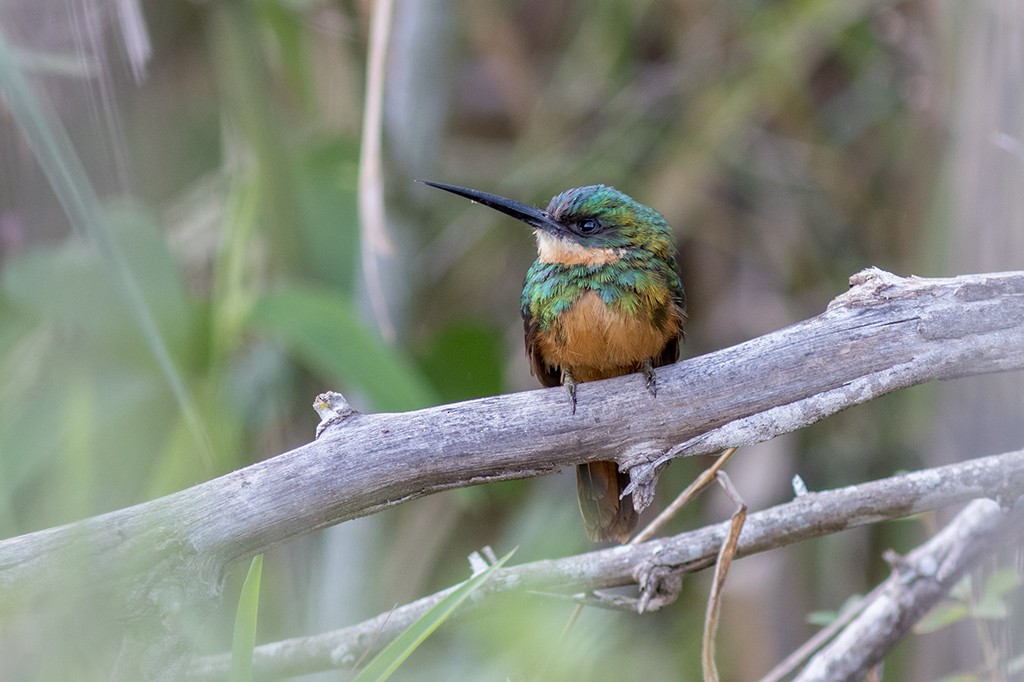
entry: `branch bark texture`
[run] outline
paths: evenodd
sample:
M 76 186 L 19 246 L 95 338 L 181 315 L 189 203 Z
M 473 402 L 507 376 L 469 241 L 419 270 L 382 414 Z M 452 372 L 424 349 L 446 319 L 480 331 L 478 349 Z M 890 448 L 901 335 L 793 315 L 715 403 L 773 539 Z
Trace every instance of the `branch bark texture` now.
M 1018 503 L 1014 509 L 1005 509 L 992 499 L 979 499 L 971 503 L 932 539 L 906 556 L 894 561 L 893 572 L 878 593 L 856 618 L 831 642 L 815 656 L 793 682 L 855 682 L 864 678 L 873 667 L 879 664 L 887 653 L 925 613 L 947 594 L 964 573 L 997 546 L 1016 536 L 1024 519 L 1024 505 Z
M 823 314 L 757 339 L 660 369 L 658 397 L 650 397 L 639 375 L 580 385 L 576 415 L 568 409 L 563 391 L 552 389 L 499 396 L 398 414 L 349 415 L 310 444 L 167 497 L 72 524 L 0 541 L 0 611 L 35 603 L 70 583 L 86 586 L 89 593 L 128 615 L 140 611 L 175 612 L 219 597 L 224 567 L 293 537 L 434 492 L 490 481 L 534 477 L 587 461 L 616 460 L 632 473 L 642 500 L 650 494 L 658 467 L 671 457 L 711 453 L 728 446 L 755 443 L 807 425 L 847 407 L 910 385 L 967 375 L 1024 368 L 1024 273 L 987 274 L 944 279 L 903 279 L 872 268 L 851 278 L 851 290 L 833 301 Z
M 803 495 L 790 502 L 749 515 L 740 536 L 737 556 L 746 556 L 852 528 L 916 514 L 986 496 L 1015 499 L 1024 494 L 1024 449 L 847 487 Z M 548 594 L 567 594 L 637 584 L 641 597 L 608 602 L 623 607 L 652 603 L 658 609 L 673 601 L 681 576 L 710 566 L 716 558 L 730 523 L 724 522 L 677 535 L 555 560 L 540 561 L 500 570 L 472 597 L 477 607 L 492 598 L 512 591 L 538 591 Z M 331 669 L 353 667 L 358 660 L 373 656 L 455 588 L 449 588 L 352 626 L 328 632 L 261 645 L 254 650 L 254 672 L 269 678 L 293 676 Z M 188 679 L 199 681 L 222 680 L 231 662 L 228 654 L 199 659 L 192 667 Z M 990 500 L 987 509 L 1000 507 Z

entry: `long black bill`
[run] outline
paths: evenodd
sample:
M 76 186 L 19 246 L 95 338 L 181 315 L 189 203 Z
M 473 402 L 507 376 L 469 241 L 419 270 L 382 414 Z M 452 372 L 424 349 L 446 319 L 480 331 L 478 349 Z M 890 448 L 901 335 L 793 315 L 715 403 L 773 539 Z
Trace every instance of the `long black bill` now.
M 497 195 L 472 189 L 451 185 L 423 180 L 417 180 L 419 182 L 458 195 L 489 207 L 526 223 L 536 228 L 555 234 L 565 232 L 565 227 L 556 221 L 546 212 L 534 207 Z

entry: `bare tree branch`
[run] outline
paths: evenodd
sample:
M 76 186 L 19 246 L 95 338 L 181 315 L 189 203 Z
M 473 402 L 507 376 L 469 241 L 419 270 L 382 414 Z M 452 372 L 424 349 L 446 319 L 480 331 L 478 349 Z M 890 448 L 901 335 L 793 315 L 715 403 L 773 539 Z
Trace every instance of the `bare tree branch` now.
M 855 527 L 916 514 L 986 496 L 1016 498 L 1024 494 L 1024 449 L 834 490 L 804 494 L 791 502 L 749 515 L 739 539 L 738 556 L 746 556 Z M 541 561 L 497 571 L 475 596 L 474 605 L 479 605 L 494 597 L 513 590 L 528 590 L 563 594 L 636 584 L 643 591 L 657 592 L 683 575 L 711 566 L 729 529 L 730 521 L 673 536 L 556 560 Z M 269 677 L 298 675 L 332 668 L 349 667 L 362 656 L 372 656 L 451 591 L 452 587 L 347 628 L 263 645 L 254 651 L 254 671 Z M 190 670 L 191 680 L 221 680 L 230 662 L 227 654 L 199 659 Z M 654 602 L 658 609 L 671 602 L 675 595 Z
M 893 560 L 893 573 L 855 619 L 828 645 L 811 660 L 794 682 L 854 682 L 865 678 L 867 674 L 925 613 L 947 594 L 964 573 L 995 547 L 1018 534 L 1024 517 L 1024 503 L 1008 512 L 992 499 L 978 499 L 967 506 L 945 528 L 923 545 L 904 557 Z
M 631 470 L 641 500 L 649 498 L 659 465 L 673 457 L 714 452 L 727 446 L 753 443 L 803 427 L 840 410 L 906 386 L 967 375 L 1024 368 L 1024 273 L 984 274 L 945 279 L 902 279 L 872 268 L 851 278 L 852 289 L 832 302 L 824 314 L 759 338 L 659 370 L 658 398 L 644 392 L 642 378 L 631 376 L 580 385 L 576 415 L 568 411 L 562 390 L 553 389 L 505 395 L 399 414 L 350 415 L 311 444 L 166 497 L 82 521 L 0 542 L 0 611 L 26 608 L 75 584 L 115 612 L 172 614 L 218 600 L 225 567 L 303 533 L 380 510 L 433 492 L 485 482 L 538 476 L 586 461 L 613 459 Z

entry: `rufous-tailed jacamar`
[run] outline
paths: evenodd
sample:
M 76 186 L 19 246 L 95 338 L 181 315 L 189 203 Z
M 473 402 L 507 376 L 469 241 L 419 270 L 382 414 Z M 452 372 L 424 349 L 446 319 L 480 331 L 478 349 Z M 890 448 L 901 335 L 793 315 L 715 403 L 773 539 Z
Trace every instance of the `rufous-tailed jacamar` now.
M 576 384 L 643 371 L 650 391 L 655 392 L 655 368 L 678 360 L 685 316 L 685 295 L 676 264 L 676 249 L 671 228 L 660 213 L 609 186 L 594 185 L 570 189 L 554 197 L 544 211 L 494 194 L 440 183 L 424 183 L 464 197 L 521 220 L 535 229 L 539 256 L 526 274 L 521 300 L 527 354 L 534 374 L 544 386 L 565 385 L 575 413 Z M 631 495 L 621 496 L 630 478 L 612 461 L 599 461 L 577 466 L 577 487 L 580 507 L 588 536 L 595 541 L 614 539 L 625 543 L 638 521 Z

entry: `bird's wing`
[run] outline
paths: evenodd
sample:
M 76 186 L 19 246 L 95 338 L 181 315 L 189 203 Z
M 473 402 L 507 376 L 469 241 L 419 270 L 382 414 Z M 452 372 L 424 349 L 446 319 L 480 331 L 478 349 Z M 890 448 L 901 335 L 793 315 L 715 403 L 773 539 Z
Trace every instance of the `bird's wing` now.
M 536 376 L 542 385 L 546 387 L 553 387 L 561 385 L 561 368 L 551 366 L 545 363 L 537 347 L 540 330 L 536 321 L 524 308 L 524 325 L 526 354 L 530 363 L 532 373 Z
M 653 366 L 659 367 L 675 363 L 680 358 L 680 344 L 682 339 L 681 326 L 680 328 L 680 335 L 674 336 L 670 338 L 662 350 L 659 356 L 654 359 Z
M 659 356 L 655 360 L 654 365 L 658 367 L 674 363 L 679 359 L 681 350 L 680 346 L 685 339 L 684 324 L 686 317 L 687 304 L 684 287 L 678 275 L 677 267 L 673 261 L 671 276 L 669 280 L 669 285 L 672 296 L 672 305 L 675 309 L 670 314 L 672 322 L 677 328 L 677 333 L 670 337 Z

